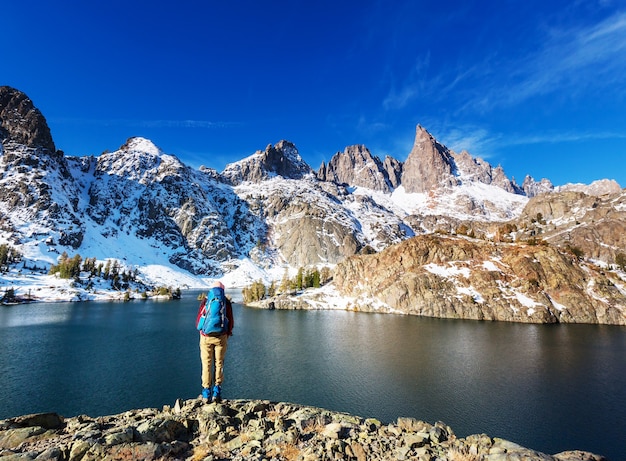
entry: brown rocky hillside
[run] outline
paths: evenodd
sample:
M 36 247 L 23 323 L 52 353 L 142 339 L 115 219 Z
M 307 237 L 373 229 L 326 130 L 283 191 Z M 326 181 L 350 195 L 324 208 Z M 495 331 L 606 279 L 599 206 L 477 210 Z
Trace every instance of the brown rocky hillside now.
M 591 263 L 579 260 L 576 256 L 549 245 L 531 245 L 511 243 L 497 243 L 465 237 L 432 234 L 415 237 L 392 246 L 377 254 L 350 257 L 336 266 L 334 280 L 337 289 L 342 295 L 382 302 L 399 312 L 416 315 L 446 318 L 510 321 L 532 323 L 577 323 L 626 324 L 626 284 L 616 272 L 606 271 Z M 356 309 L 369 310 L 364 300 L 364 305 Z
M 618 192 L 595 195 L 572 190 L 539 195 L 530 199 L 517 222 L 520 233 L 516 238 L 523 239 L 533 237 L 547 241 L 551 244 L 565 248 L 569 246 L 579 249 L 585 258 L 602 261 L 608 264 L 616 264 L 617 254 L 626 253 L 626 190 L 621 190 L 616 184 Z

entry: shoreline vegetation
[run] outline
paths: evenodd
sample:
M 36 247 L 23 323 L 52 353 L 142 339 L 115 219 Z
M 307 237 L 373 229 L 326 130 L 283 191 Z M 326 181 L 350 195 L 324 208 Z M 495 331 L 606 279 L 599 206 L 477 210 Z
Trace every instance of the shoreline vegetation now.
M 409 417 L 399 417 L 396 421 L 386 424 L 374 418 L 366 418 L 304 405 L 260 400 L 225 400 L 220 403 L 206 403 L 198 398 L 187 400 L 178 399 L 173 406 L 166 405 L 161 409 L 150 408 L 130 410 L 121 414 L 98 417 L 83 415 L 67 418 L 54 413 L 47 413 L 19 416 L 0 421 L 0 459 L 43 459 L 51 461 L 79 461 L 128 459 L 161 460 L 187 459 L 194 461 L 241 460 L 245 461 L 262 460 L 308 461 L 337 459 L 363 461 L 369 460 L 476 461 L 608 461 L 604 456 L 576 450 L 549 455 L 506 440 L 479 434 L 458 438 L 452 429 L 443 422 L 428 423 Z
M 171 287 L 158 287 L 153 289 L 141 291 L 119 290 L 111 290 L 105 294 L 101 289 L 99 299 L 91 299 L 74 294 L 66 299 L 56 299 L 52 300 L 44 299 L 34 296 L 30 292 L 26 294 L 18 294 L 14 288 L 5 288 L 0 297 L 0 305 L 10 306 L 15 305 L 43 302 L 82 302 L 99 300 L 118 301 L 122 301 L 127 302 L 136 299 L 142 300 L 153 299 L 164 299 L 177 300 L 182 298 L 182 291 L 179 287 L 175 288 Z
M 46 269 L 45 263 L 42 267 L 27 264 L 23 256 L 18 250 L 7 244 L 0 244 L 0 273 L 11 280 L 3 280 L 7 284 L 0 289 L 0 305 L 12 305 L 39 302 L 63 302 L 86 301 L 100 299 L 129 301 L 133 299 L 161 298 L 168 299 L 180 299 L 182 293 L 180 287 L 151 285 L 142 280 L 139 269 L 114 258 L 99 261 L 95 258 L 82 258 L 80 253 L 70 257 L 66 251 L 62 253 L 55 264 Z
M 615 272 L 590 264 L 583 265 L 576 255 L 563 253 L 548 247 L 500 248 L 499 256 L 493 257 L 491 246 L 484 248 L 461 237 L 445 243 L 431 236 L 421 236 L 389 248 L 386 252 L 349 258 L 332 269 L 327 266 L 300 267 L 294 277 L 285 267 L 283 278 L 266 282 L 259 279 L 242 288 L 232 274 L 225 275 L 225 283 L 240 291 L 243 304 L 256 308 L 294 310 L 338 310 L 385 313 L 441 318 L 532 323 L 576 323 L 626 325 L 623 313 L 624 291 L 624 262 L 621 257 Z M 98 260 L 77 255 L 71 257 L 64 252 L 50 269 L 21 266 L 22 256 L 10 246 L 0 244 L 0 267 L 3 277 L 0 298 L 1 306 L 35 302 L 126 301 L 137 299 L 180 299 L 183 289 L 204 290 L 213 279 L 186 279 L 175 276 L 179 273 L 155 274 L 115 259 Z M 180 286 L 162 286 L 173 283 Z
M 329 267 L 325 266 L 320 269 L 316 267 L 306 269 L 302 267 L 299 268 L 295 277 L 290 278 L 286 270 L 280 283 L 273 281 L 267 286 L 260 280 L 255 281 L 250 285 L 243 288 L 242 293 L 243 302 L 248 305 L 255 305 L 264 300 L 277 297 L 296 296 L 300 293 L 310 288 L 320 288 L 332 281 L 332 273 Z

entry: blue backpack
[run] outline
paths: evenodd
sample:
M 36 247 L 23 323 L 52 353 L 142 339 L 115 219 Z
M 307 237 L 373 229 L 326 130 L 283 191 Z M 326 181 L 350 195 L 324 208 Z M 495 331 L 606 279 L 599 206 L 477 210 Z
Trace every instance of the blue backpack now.
M 228 319 L 226 313 L 226 300 L 224 290 L 219 287 L 214 287 L 209 290 L 203 311 L 200 317 L 197 325 L 197 329 L 206 335 L 213 334 L 222 334 L 228 332 Z

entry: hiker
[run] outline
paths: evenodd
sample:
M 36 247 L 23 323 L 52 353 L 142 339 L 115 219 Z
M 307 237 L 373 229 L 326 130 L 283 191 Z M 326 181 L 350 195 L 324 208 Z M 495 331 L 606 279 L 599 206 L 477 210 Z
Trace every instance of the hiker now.
M 200 333 L 200 353 L 202 365 L 202 399 L 206 401 L 221 402 L 221 387 L 223 380 L 223 368 L 227 345 L 228 337 L 232 335 L 232 330 L 234 325 L 231 301 L 225 296 L 224 285 L 217 280 L 206 296 L 201 302 L 196 321 L 197 328 Z M 214 375 L 211 374 L 214 367 Z

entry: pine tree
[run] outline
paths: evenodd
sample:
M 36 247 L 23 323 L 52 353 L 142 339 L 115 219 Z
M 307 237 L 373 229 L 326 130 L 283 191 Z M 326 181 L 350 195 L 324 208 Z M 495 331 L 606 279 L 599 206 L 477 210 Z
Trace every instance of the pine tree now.
M 320 279 L 320 273 L 318 269 L 317 268 L 313 271 L 312 278 L 312 287 L 317 288 L 318 288 L 321 286 Z
M 265 298 L 266 288 L 262 281 L 258 279 L 258 281 L 252 283 L 252 285 L 243 289 L 242 294 L 244 303 L 259 301 Z
M 299 291 L 302 290 L 304 281 L 304 268 L 300 267 L 297 274 L 295 282 L 295 289 Z
M 9 247 L 5 244 L 1 244 L 3 245 L 0 245 L 0 268 L 5 266 L 5 264 L 8 268 Z
M 325 266 L 326 267 L 323 267 L 320 273 L 320 280 L 321 284 L 326 284 L 331 278 L 331 272 L 329 268 Z
M 626 270 L 626 255 L 623 253 L 618 253 L 615 258 L 616 265 L 617 264 L 620 268 L 622 271 Z
M 254 292 L 256 300 L 261 300 L 265 298 L 266 287 L 265 287 L 264 283 L 260 280 L 258 280 L 254 285 Z
M 281 293 L 285 293 L 289 291 L 291 284 L 289 277 L 288 270 L 288 268 L 285 268 L 284 274 L 279 288 L 279 292 Z
M 118 276 L 120 271 L 120 265 L 118 260 L 114 260 L 114 262 L 113 262 L 110 274 L 114 277 Z

